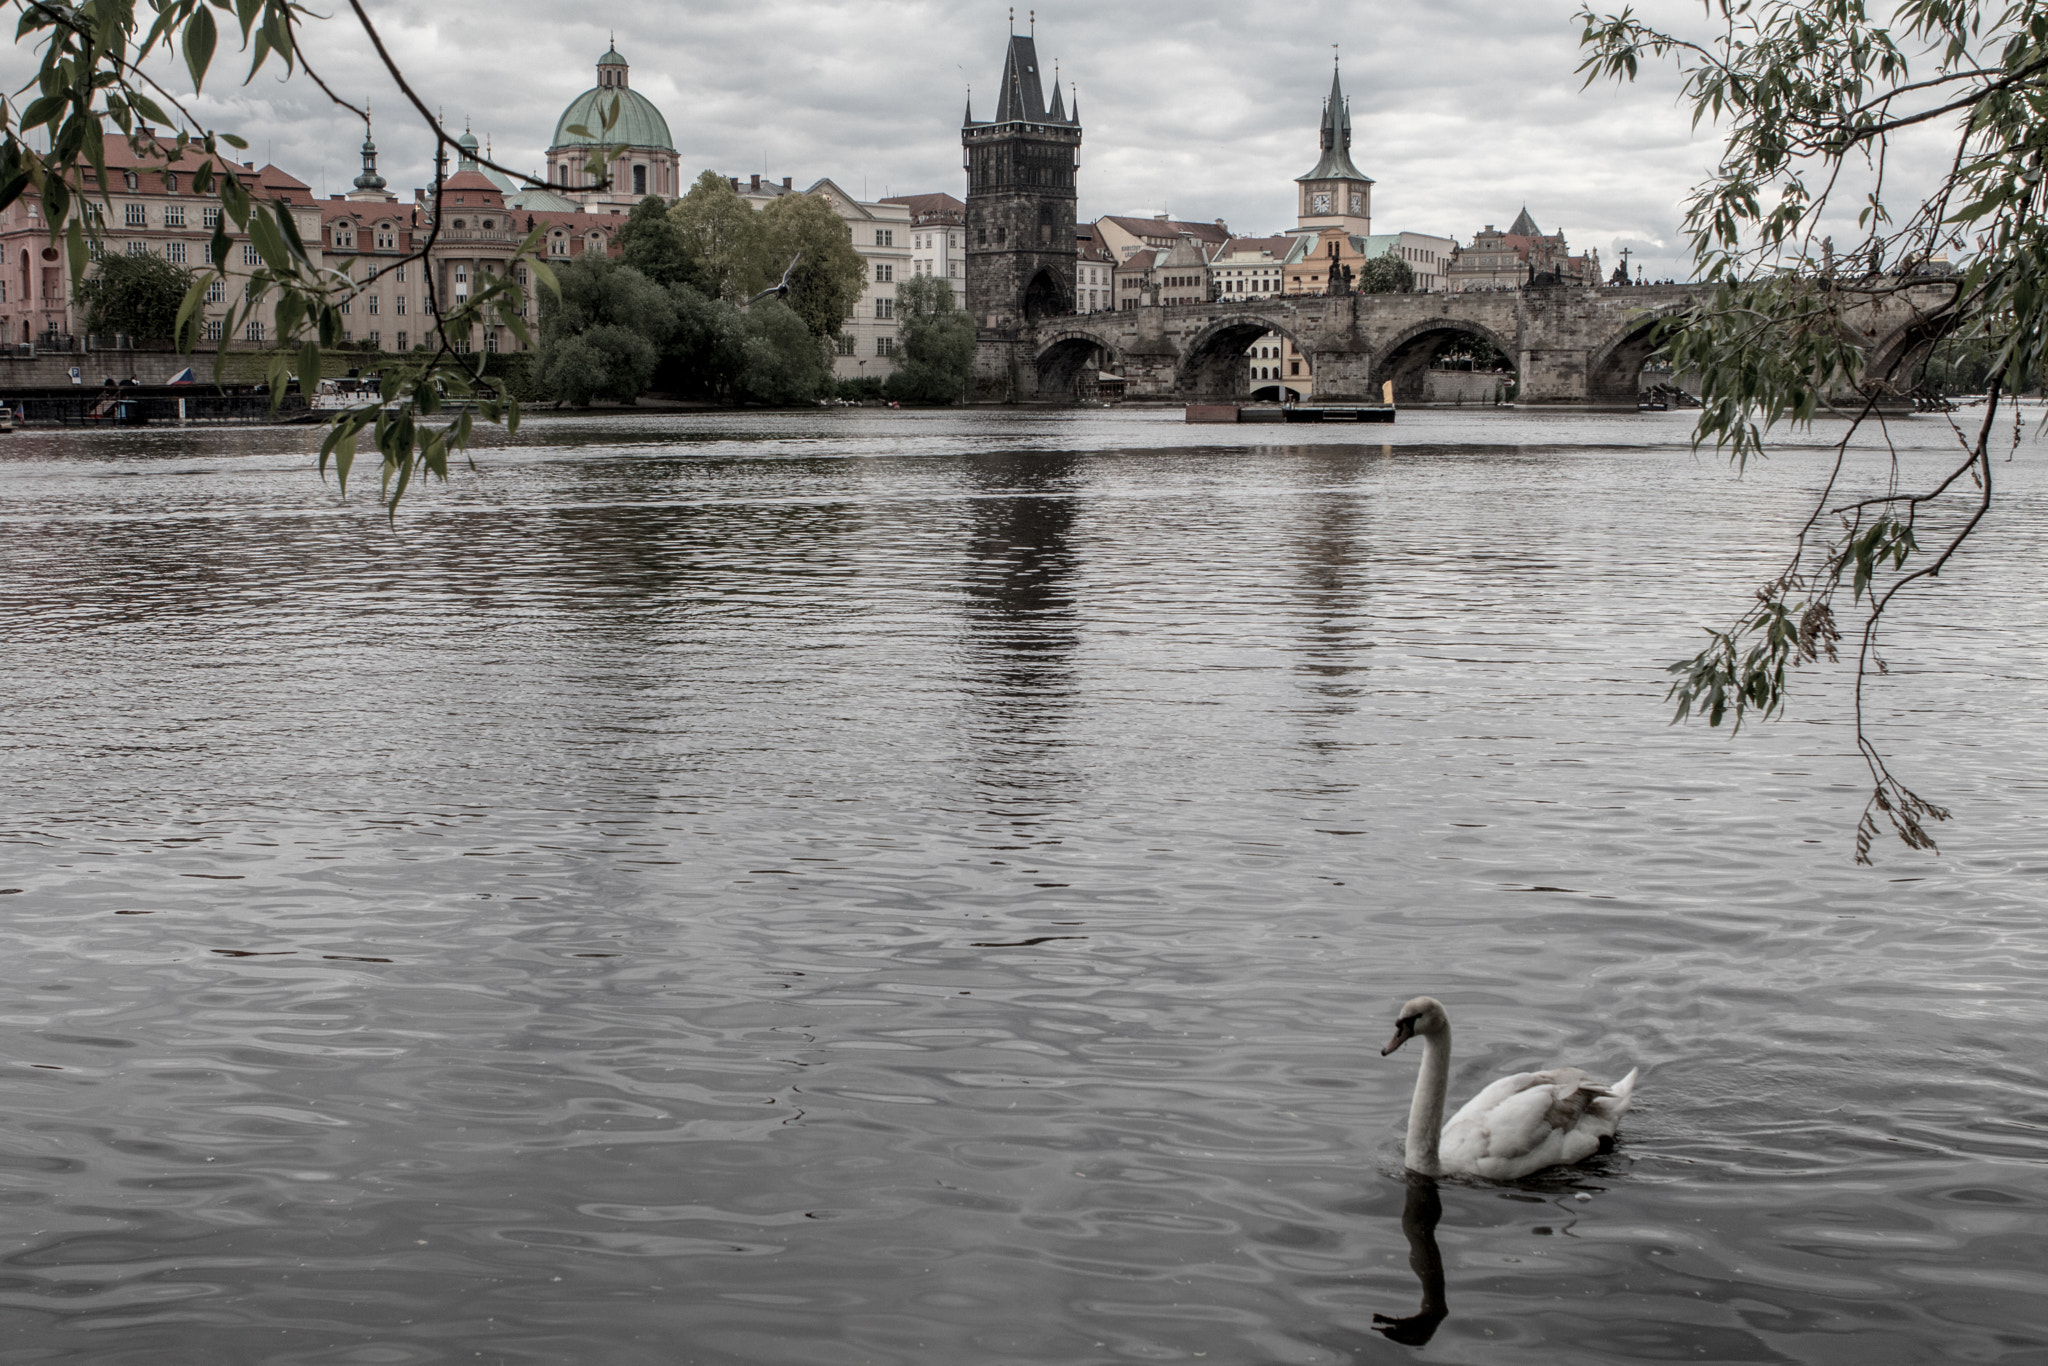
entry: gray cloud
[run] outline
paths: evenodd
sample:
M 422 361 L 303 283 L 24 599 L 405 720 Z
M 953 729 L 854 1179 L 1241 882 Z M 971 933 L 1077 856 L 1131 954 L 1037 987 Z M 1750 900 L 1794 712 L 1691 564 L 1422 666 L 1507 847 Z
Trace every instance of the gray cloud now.
M 1112 5 L 1052 0 L 1037 6 L 1041 52 L 1078 86 L 1086 135 L 1081 186 L 1083 215 L 1156 209 L 1263 233 L 1293 222 L 1293 178 L 1311 166 L 1333 42 L 1341 44 L 1361 167 L 1376 180 L 1374 226 L 1468 237 L 1486 222 L 1505 225 L 1525 202 L 1539 223 L 1612 260 L 1617 245 L 1630 244 L 1655 273 L 1681 270 L 1680 199 L 1711 163 L 1714 147 L 1675 106 L 1669 73 L 1649 72 L 1637 87 L 1579 89 L 1573 0 L 1439 0 L 1434 4 L 1305 0 L 1283 7 L 1205 0 L 1130 0 Z M 430 7 L 373 0 L 370 10 L 419 95 L 458 126 L 467 119 L 509 165 L 538 170 L 561 107 L 590 84 L 611 30 L 632 65 L 632 84 L 666 113 L 686 170 L 834 179 L 854 193 L 962 192 L 957 128 L 968 83 L 986 115 L 1001 66 L 1006 6 L 881 0 L 859 5 L 803 0 L 619 0 L 578 13 L 541 0 L 449 1 Z M 217 77 L 198 104 L 206 116 L 321 190 L 340 192 L 355 174 L 360 128 L 301 78 L 282 83 L 269 71 L 243 87 Z M 330 84 L 374 107 L 384 175 L 404 194 L 429 181 L 432 145 L 342 6 L 308 27 L 309 52 Z M 18 84 L 33 58 L 15 50 L 4 73 Z

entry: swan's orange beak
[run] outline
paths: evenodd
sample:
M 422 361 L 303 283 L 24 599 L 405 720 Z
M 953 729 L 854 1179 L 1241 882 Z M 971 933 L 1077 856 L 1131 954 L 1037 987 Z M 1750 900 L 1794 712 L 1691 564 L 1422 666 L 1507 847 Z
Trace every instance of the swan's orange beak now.
M 1398 1049 L 1413 1036 L 1414 1032 L 1413 1020 L 1404 1019 L 1397 1023 L 1397 1029 L 1391 1041 L 1382 1051 L 1382 1057 L 1386 1056 Z

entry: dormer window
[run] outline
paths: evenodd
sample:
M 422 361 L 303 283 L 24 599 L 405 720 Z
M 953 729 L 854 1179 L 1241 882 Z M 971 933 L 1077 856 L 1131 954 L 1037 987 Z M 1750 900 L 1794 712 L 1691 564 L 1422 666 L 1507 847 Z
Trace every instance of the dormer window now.
M 453 221 L 452 227 L 456 229 L 463 229 L 465 226 L 465 220 L 461 219 L 457 219 Z
M 179 178 L 176 172 L 165 174 L 164 183 L 166 193 L 175 194 L 179 192 Z
M 139 188 L 139 179 L 134 171 L 124 173 L 123 180 L 124 188 L 133 191 Z
M 481 228 L 488 230 L 494 228 L 494 220 L 488 218 L 481 221 Z

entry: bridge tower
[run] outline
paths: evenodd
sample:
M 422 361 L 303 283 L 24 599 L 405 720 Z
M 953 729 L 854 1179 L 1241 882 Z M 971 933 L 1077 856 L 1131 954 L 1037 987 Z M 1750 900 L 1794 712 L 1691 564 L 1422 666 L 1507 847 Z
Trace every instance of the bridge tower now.
M 1034 37 L 1011 34 L 993 120 L 976 122 L 970 101 L 962 131 L 966 190 L 966 308 L 974 317 L 982 341 L 977 354 L 977 398 L 1017 398 L 1033 393 L 1036 380 L 1027 380 L 1019 367 L 1028 363 L 1023 336 L 1031 322 L 1073 311 L 1076 275 L 1076 181 L 1082 132 L 1077 108 L 1070 113 L 1055 80 L 1051 106 L 1047 107 Z

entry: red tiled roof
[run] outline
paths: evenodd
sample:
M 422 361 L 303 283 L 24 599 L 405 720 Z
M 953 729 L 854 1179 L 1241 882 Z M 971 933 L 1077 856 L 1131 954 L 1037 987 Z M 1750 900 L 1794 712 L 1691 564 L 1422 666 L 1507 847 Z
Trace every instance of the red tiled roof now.
M 903 206 L 909 209 L 914 223 L 932 221 L 952 223 L 964 223 L 965 203 L 949 194 L 939 193 L 886 197 L 877 202 Z
M 1106 216 L 1106 220 L 1139 237 L 1190 235 L 1201 241 L 1220 244 L 1231 236 L 1226 226 L 1213 222 L 1205 223 L 1116 216 Z

